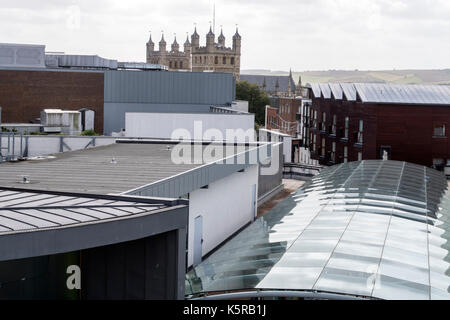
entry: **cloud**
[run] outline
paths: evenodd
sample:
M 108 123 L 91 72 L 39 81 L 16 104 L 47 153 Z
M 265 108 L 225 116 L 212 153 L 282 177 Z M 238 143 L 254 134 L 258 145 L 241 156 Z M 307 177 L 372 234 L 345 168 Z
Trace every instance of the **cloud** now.
M 450 1 L 446 0 L 273 0 L 266 1 L 253 0 L 216 0 L 216 31 L 222 24 L 229 46 L 237 23 L 243 38 L 242 67 L 287 70 L 291 67 L 295 70 L 358 69 L 448 68 L 448 53 L 450 49 Z M 188 31 L 190 35 L 196 22 L 203 42 L 211 21 L 213 0 L 186 1 L 178 0 L 155 1 L 141 0 L 116 1 L 110 0 L 41 0 L 20 0 L 12 1 L 0 0 L 0 27 L 2 31 L 2 42 L 46 44 L 48 50 L 84 54 L 95 54 L 124 61 L 145 61 L 145 43 L 151 29 L 154 40 L 158 40 L 163 29 L 169 44 L 173 39 L 173 32 L 182 40 Z

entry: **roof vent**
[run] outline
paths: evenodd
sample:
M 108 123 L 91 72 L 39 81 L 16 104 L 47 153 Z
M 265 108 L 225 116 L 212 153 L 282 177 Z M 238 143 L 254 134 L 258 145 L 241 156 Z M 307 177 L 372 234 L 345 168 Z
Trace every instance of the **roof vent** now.
M 29 184 L 30 183 L 30 179 L 28 175 L 23 175 L 19 176 L 20 178 L 19 183 L 25 184 Z

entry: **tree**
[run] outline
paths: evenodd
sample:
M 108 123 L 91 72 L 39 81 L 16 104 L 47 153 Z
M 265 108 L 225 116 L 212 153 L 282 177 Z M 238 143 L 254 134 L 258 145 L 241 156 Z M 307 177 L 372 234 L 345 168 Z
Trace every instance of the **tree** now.
M 257 125 L 264 126 L 265 124 L 265 107 L 270 104 L 270 100 L 268 95 L 263 91 L 255 84 L 251 84 L 246 81 L 241 81 L 236 83 L 236 98 L 239 100 L 249 101 L 249 112 L 255 114 L 255 121 Z

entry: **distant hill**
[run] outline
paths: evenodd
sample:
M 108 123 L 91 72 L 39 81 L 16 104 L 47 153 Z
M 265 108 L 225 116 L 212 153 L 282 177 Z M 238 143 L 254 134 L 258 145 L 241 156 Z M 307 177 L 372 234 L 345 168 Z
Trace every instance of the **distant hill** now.
M 361 71 L 357 70 L 353 71 L 336 70 L 322 71 L 313 71 L 297 72 L 293 71 L 293 77 L 296 84 L 301 75 L 303 84 L 318 82 L 349 82 L 384 83 L 409 84 L 450 84 L 450 69 L 445 69 L 443 70 L 397 70 L 375 71 Z M 270 75 L 274 76 L 279 75 L 288 75 L 290 72 L 282 71 L 273 71 L 261 69 L 262 70 L 241 70 L 241 74 L 266 75 Z

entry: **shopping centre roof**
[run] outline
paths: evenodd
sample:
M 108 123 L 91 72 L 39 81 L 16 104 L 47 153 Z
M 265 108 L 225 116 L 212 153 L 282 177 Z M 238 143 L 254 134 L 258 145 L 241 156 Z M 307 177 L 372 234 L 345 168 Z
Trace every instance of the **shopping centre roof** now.
M 243 231 L 199 265 L 188 274 L 187 294 L 197 295 L 241 291 L 301 292 L 338 294 L 355 297 L 389 299 L 450 299 L 449 213 L 450 199 L 444 174 L 425 167 L 403 162 L 374 160 L 343 164 L 325 169 L 302 188 Z

